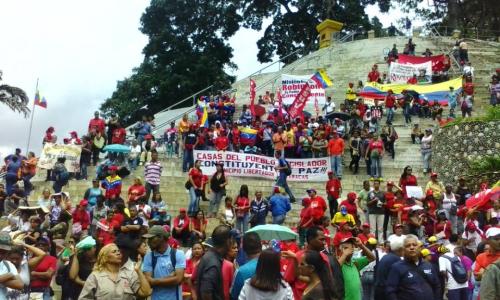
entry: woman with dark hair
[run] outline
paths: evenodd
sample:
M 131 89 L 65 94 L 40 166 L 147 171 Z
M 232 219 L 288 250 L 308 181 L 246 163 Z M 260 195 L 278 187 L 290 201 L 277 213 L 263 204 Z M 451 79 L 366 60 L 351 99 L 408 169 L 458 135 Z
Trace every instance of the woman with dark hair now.
M 224 172 L 224 168 L 222 163 L 216 163 L 216 171 L 210 180 L 210 190 L 211 196 L 209 208 L 208 213 L 208 218 L 215 217 L 219 209 L 221 200 L 226 193 L 225 187 L 228 185 L 228 182 Z
M 198 210 L 199 206 L 199 199 L 202 195 L 203 191 L 203 174 L 201 168 L 201 160 L 195 160 L 194 167 L 189 170 L 188 177 L 188 181 L 186 184 L 186 189 L 188 187 L 190 200 L 188 210 L 188 216 L 194 216 Z
M 406 188 L 408 186 L 418 186 L 417 179 L 413 174 L 412 176 L 412 167 L 407 165 L 404 169 L 402 174 L 400 178 L 399 185 L 401 188 L 403 192 L 403 196 L 408 199 L 407 195 Z
M 248 197 L 249 192 L 247 185 L 241 185 L 239 194 L 235 200 L 234 207 L 236 215 L 236 229 L 240 231 L 243 235 L 248 229 L 249 215 L 250 205 L 250 201 Z
M 284 281 L 280 272 L 280 255 L 273 250 L 267 249 L 260 254 L 257 264 L 255 275 L 250 279 L 246 280 L 239 296 L 239 300 L 254 299 L 258 299 L 293 300 L 293 295 L 292 290 L 288 283 Z
M 192 217 L 189 223 L 189 230 L 191 233 L 192 242 L 201 241 L 205 240 L 206 236 L 206 227 L 209 221 L 205 218 L 205 214 L 203 210 L 198 210 L 195 217 Z
M 319 252 L 309 250 L 305 252 L 299 265 L 300 274 L 309 278 L 308 284 L 302 296 L 302 300 L 330 300 L 339 299 L 338 295 L 336 295 L 331 274 L 327 264 L 326 265 Z

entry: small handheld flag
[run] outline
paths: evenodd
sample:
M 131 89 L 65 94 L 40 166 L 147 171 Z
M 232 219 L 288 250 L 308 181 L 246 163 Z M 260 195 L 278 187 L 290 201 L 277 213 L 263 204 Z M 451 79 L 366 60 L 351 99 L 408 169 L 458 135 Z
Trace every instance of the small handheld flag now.
M 37 89 L 34 100 L 34 105 L 37 105 L 44 108 L 47 108 L 47 102 L 45 98 L 46 97 L 42 97 L 41 99 L 39 91 Z
M 320 70 L 314 74 L 311 79 L 319 86 L 326 88 L 334 84 L 332 82 L 324 70 Z
M 204 106 L 203 108 L 203 112 L 200 123 L 200 127 L 208 128 L 209 127 L 208 114 L 207 110 L 207 106 Z

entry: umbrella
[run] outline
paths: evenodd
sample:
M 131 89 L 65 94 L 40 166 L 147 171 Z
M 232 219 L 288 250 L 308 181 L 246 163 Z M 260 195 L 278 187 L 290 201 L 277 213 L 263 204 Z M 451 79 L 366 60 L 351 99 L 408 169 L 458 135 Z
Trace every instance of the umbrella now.
M 267 241 L 275 239 L 276 240 L 293 240 L 297 238 L 297 233 L 293 232 L 290 228 L 284 226 L 273 224 L 267 224 L 263 225 L 260 225 L 253 227 L 246 232 L 253 232 L 257 233 L 262 240 L 267 240 Z
M 347 113 L 339 112 L 335 112 L 327 115 L 329 116 L 327 117 L 332 118 L 337 118 L 343 121 L 347 121 L 347 120 L 351 119 L 351 115 Z
M 466 205 L 468 208 L 485 206 L 490 200 L 493 201 L 494 199 L 498 199 L 500 195 L 500 187 L 493 187 L 495 188 L 485 190 L 478 193 L 470 197 L 466 200 Z
M 113 144 L 105 146 L 103 150 L 107 152 L 124 153 L 129 153 L 130 151 L 129 147 L 121 144 Z

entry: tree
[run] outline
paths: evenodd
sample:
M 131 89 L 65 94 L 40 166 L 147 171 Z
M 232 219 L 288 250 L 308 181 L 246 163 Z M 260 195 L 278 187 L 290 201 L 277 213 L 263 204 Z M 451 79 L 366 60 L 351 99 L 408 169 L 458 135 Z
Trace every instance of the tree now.
M 134 69 L 133 75 L 117 83 L 116 91 L 102 104 L 101 108 L 106 114 L 115 113 L 128 124 L 140 116 L 136 115 L 143 112 L 138 109 L 147 105 L 147 113 L 154 113 L 202 89 L 215 83 L 214 89 L 228 88 L 235 78 L 225 72 L 225 68 L 236 68 L 235 64 L 231 62 L 232 54 L 232 49 L 227 42 L 229 37 L 235 34 L 239 27 L 241 16 L 237 14 L 238 1 L 212 0 L 152 0 L 150 5 L 141 17 L 141 32 L 148 36 L 149 40 L 143 51 L 145 57 L 143 62 L 138 68 Z

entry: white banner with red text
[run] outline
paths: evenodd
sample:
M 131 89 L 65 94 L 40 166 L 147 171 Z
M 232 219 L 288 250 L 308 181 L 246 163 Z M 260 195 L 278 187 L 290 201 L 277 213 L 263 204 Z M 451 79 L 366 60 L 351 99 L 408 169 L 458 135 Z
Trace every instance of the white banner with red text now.
M 403 64 L 392 62 L 389 69 L 391 83 L 407 83 L 409 79 L 413 77 L 413 75 L 417 75 L 418 79 L 424 77 L 426 82 L 431 82 L 432 70 L 432 66 L 431 62 L 428 62 L 420 64 Z
M 239 177 L 256 177 L 271 180 L 276 180 L 278 173 L 275 169 L 278 163 L 277 159 L 273 157 L 233 152 L 213 151 L 206 151 L 194 150 L 194 160 L 200 160 L 203 174 L 211 176 L 216 172 L 216 163 L 222 163 L 224 167 L 225 175 Z M 300 159 L 286 159 L 292 168 L 292 174 L 286 179 L 289 181 L 303 181 L 326 182 L 328 179 L 328 172 L 331 170 L 330 157 L 322 157 L 324 158 Z
M 37 167 L 44 169 L 52 169 L 57 161 L 58 157 L 66 157 L 65 165 L 68 172 L 78 172 L 80 167 L 81 146 L 75 145 L 71 145 L 46 143 L 42 151 L 38 160 Z
M 313 75 L 296 75 L 282 74 L 281 81 L 281 95 L 283 100 L 283 104 L 289 105 L 293 103 L 297 96 L 304 86 L 310 80 Z M 318 98 L 318 104 L 322 107 L 326 101 L 326 96 L 325 89 L 314 82 L 309 82 L 310 88 L 311 86 L 310 97 L 311 99 Z

